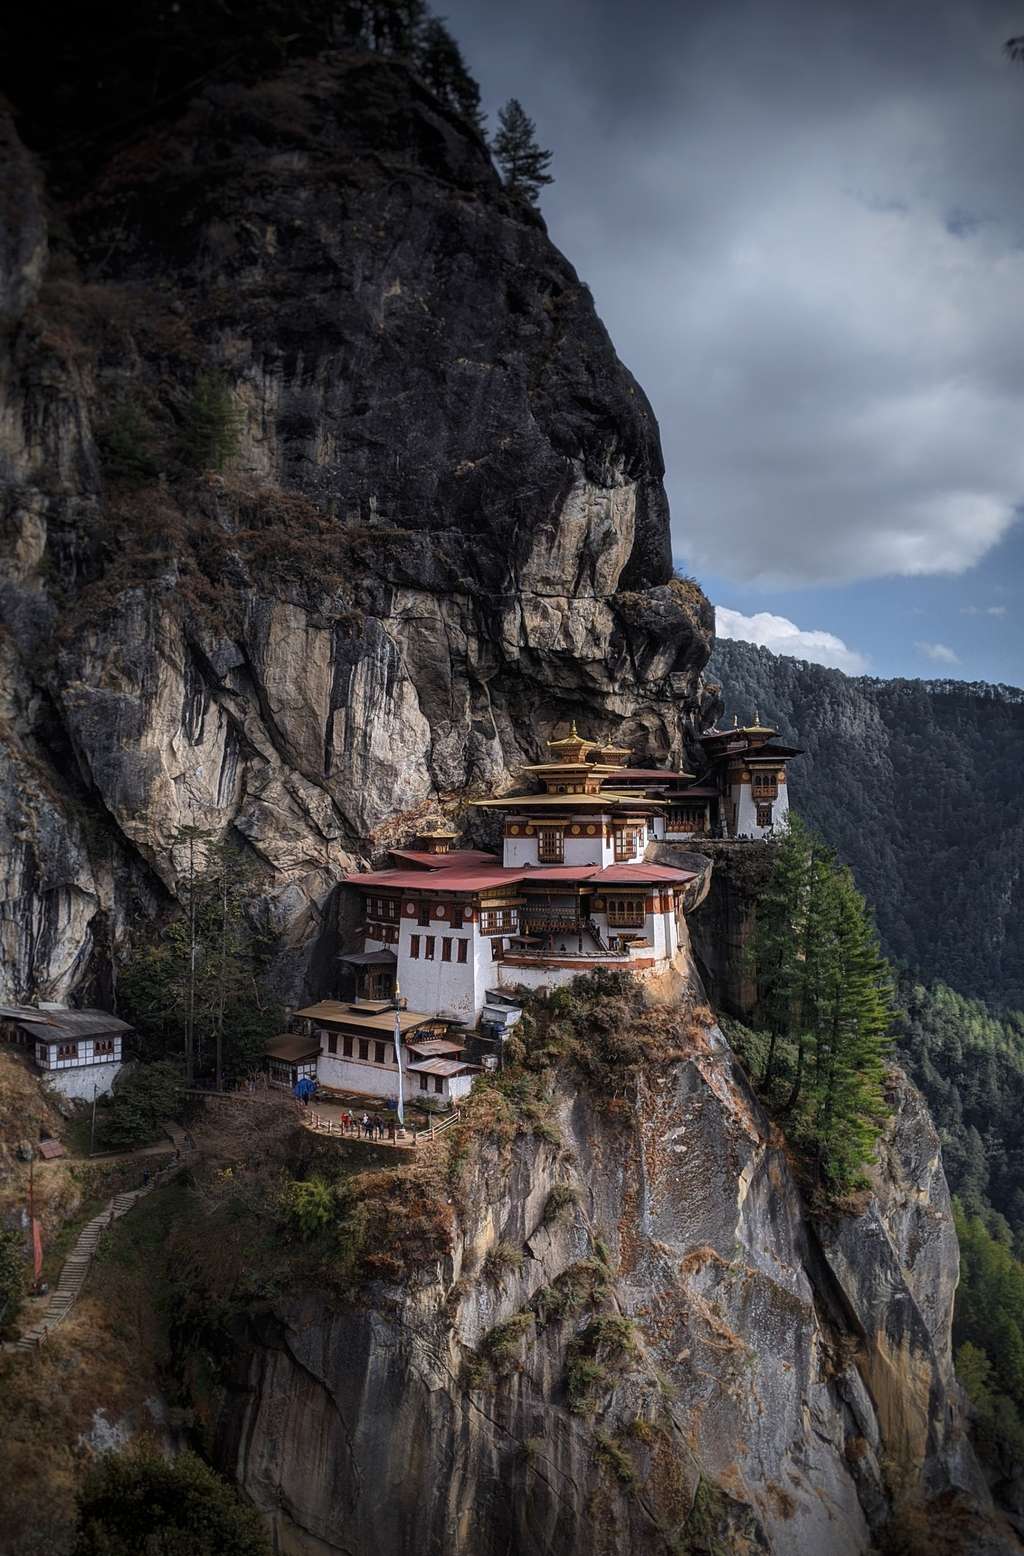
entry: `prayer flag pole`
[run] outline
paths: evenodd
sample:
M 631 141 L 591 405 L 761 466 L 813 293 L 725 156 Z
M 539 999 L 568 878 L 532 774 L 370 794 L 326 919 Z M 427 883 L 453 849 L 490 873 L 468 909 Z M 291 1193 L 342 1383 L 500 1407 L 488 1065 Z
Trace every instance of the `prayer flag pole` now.
M 398 1069 L 398 1099 L 397 1116 L 398 1124 L 404 1128 L 404 1083 L 403 1079 L 400 1014 L 400 991 L 397 970 L 396 975 L 394 999 L 395 1005 L 394 1032 L 394 1042 L 395 1052 Z

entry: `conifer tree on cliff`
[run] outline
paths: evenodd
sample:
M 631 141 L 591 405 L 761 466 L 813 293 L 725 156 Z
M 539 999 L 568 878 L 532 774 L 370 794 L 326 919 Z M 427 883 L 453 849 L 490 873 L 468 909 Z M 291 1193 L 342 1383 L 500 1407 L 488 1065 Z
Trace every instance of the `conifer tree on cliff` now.
M 424 82 L 441 101 L 467 119 L 482 133 L 483 117 L 480 107 L 480 92 L 467 67 L 459 45 L 441 19 L 431 17 L 418 31 L 414 54 L 415 63 Z
M 777 846 L 772 874 L 759 899 L 753 946 L 759 993 L 759 1023 L 769 1036 L 760 1089 L 778 1109 L 792 1139 L 801 1141 L 812 1155 L 819 1177 L 839 1193 L 856 1184 L 872 1154 L 884 1114 L 884 1063 L 890 1022 L 890 978 L 867 907 L 847 869 L 838 866 L 831 852 L 793 816 L 789 833 Z
M 525 199 L 530 204 L 536 206 L 541 188 L 553 182 L 553 177 L 547 172 L 552 156 L 551 151 L 541 148 L 537 142 L 535 125 L 516 98 L 512 98 L 499 112 L 498 121 L 499 127 L 494 139 L 492 148 L 507 189 Z
M 340 9 L 338 27 L 342 40 L 385 55 L 399 56 L 412 54 L 419 34 L 426 21 L 426 0 L 347 0 Z

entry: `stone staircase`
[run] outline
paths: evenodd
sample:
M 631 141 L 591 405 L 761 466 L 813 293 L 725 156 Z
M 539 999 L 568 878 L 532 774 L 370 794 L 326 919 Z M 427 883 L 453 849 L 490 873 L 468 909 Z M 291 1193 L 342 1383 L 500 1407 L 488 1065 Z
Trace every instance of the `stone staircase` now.
M 84 1226 L 61 1272 L 56 1289 L 50 1295 L 48 1304 L 42 1316 L 16 1340 L 4 1343 L 2 1349 L 10 1351 L 32 1351 L 45 1341 L 49 1334 L 69 1313 L 81 1291 L 102 1232 L 136 1205 L 137 1201 L 179 1170 L 179 1162 L 172 1162 L 152 1176 L 148 1184 L 136 1189 L 118 1194 Z

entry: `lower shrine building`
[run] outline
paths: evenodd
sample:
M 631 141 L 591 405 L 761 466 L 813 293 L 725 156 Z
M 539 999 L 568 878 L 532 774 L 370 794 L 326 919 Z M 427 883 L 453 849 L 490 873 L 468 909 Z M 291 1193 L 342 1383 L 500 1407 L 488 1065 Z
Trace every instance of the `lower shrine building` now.
M 325 1090 L 391 1099 L 398 1098 L 399 1064 L 395 1049 L 396 1021 L 402 1047 L 403 1096 L 406 1102 L 427 1098 L 452 1103 L 467 1094 L 481 1067 L 465 1060 L 465 1040 L 459 1036 L 460 1025 L 404 1006 L 396 1011 L 393 999 L 344 1001 L 327 1000 L 295 1012 L 302 1029 L 295 1042 L 311 1041 L 316 1058 L 315 1078 Z M 276 1083 L 290 1087 L 290 1081 L 280 1077 Z
M 122 1068 L 124 1040 L 134 1030 L 125 1022 L 99 1009 L 74 1009 L 53 1004 L 42 1004 L 37 1007 L 15 1006 L 0 1007 L 0 1035 L 19 1046 L 29 1055 L 39 1073 L 67 1098 L 91 1101 L 94 1095 L 108 1094 Z

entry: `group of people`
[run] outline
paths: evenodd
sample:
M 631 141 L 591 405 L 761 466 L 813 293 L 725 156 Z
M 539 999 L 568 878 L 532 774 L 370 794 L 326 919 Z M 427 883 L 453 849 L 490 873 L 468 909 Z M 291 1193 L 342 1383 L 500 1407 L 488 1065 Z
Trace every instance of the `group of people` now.
M 382 1139 L 386 1137 L 392 1140 L 396 1139 L 396 1124 L 393 1115 L 386 1118 L 376 1115 L 370 1115 L 364 1112 L 358 1119 L 346 1109 L 341 1115 L 342 1133 L 360 1135 L 368 1139 Z

